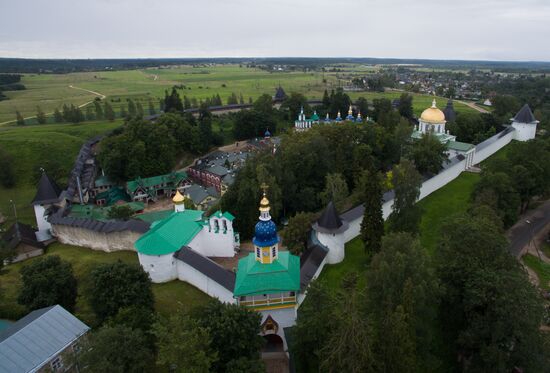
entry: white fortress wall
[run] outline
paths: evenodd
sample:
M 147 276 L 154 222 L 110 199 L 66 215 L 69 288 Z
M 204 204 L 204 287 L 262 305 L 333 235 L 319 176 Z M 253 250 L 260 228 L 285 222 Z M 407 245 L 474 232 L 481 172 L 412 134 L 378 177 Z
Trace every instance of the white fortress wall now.
M 225 303 L 236 303 L 236 301 L 233 297 L 233 293 L 218 283 L 201 272 L 197 270 L 181 260 L 177 260 L 176 264 L 177 272 L 177 278 L 190 284 L 212 297 L 214 297 Z
M 174 258 L 173 253 L 162 255 L 145 255 L 138 252 L 138 258 L 141 265 L 145 272 L 147 272 L 153 283 L 162 283 L 171 281 L 177 279 L 176 266 L 176 258 Z
M 65 225 L 52 224 L 52 232 L 59 242 L 75 246 L 86 247 L 96 250 L 101 250 L 107 252 L 119 251 L 122 250 L 135 251 L 134 244 L 142 233 L 127 230 L 123 231 L 107 233 L 99 232 L 85 228 Z

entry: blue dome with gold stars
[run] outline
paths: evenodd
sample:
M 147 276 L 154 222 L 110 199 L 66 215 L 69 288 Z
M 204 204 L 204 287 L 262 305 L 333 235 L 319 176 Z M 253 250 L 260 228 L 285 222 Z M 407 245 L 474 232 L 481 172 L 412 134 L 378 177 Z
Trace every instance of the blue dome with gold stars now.
M 277 233 L 277 228 L 275 224 L 271 219 L 266 221 L 260 220 L 255 226 L 255 235 L 253 239 L 253 244 L 259 247 L 266 247 L 274 245 L 279 242 L 279 237 Z

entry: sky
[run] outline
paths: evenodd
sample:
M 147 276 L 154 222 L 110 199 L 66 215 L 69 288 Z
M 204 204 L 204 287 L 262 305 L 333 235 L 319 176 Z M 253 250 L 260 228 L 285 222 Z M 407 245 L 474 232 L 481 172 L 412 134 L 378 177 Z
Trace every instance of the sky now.
M 9 0 L 0 0 L 0 57 L 49 58 L 140 58 L 233 57 L 365 57 L 480 60 L 550 61 L 550 0 L 287 0 Z

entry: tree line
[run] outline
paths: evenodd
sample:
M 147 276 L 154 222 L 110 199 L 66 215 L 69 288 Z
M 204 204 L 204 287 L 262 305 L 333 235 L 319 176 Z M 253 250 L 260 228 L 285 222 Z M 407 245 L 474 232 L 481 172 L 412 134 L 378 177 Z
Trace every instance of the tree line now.
M 30 311 L 58 304 L 71 312 L 75 312 L 77 296 L 85 299 L 93 312 L 94 319 L 88 322 L 93 328 L 86 338 L 79 340 L 79 350 L 73 350 L 64 356 L 68 364 L 76 364 L 80 372 L 151 372 L 159 369 L 177 372 L 262 372 L 263 364 L 260 359 L 260 351 L 264 341 L 259 335 L 261 318 L 259 314 L 236 305 L 222 303 L 214 299 L 189 310 L 180 308 L 168 316 L 156 313 L 154 307 L 155 301 L 150 279 L 139 265 L 120 262 L 99 264 L 90 270 L 83 284 L 78 283 L 70 263 L 57 256 L 48 256 L 34 260 L 21 269 L 22 286 L 19 290 L 18 302 Z

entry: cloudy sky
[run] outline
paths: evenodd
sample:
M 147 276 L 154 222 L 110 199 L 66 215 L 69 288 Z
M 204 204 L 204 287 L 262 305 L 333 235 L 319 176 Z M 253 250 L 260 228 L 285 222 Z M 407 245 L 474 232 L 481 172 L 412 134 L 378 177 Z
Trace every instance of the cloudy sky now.
M 266 57 L 295 56 L 428 58 L 433 59 L 526 60 L 550 61 L 550 0 L 308 0 L 35 0 L 0 0 L 0 57 L 64 58 L 175 57 Z

